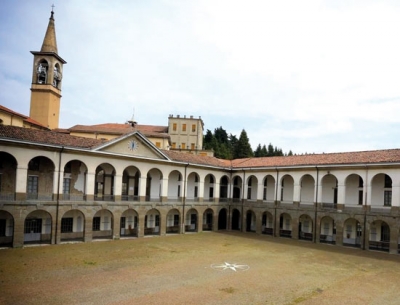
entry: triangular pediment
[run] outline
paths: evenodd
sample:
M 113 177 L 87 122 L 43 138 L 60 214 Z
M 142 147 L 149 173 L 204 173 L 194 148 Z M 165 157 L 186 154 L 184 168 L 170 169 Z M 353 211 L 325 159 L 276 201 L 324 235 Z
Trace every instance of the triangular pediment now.
M 138 157 L 155 159 L 159 159 L 163 160 L 168 159 L 155 145 L 139 132 L 134 132 L 112 140 L 100 146 L 94 150 L 104 152 L 120 155 L 128 155 Z

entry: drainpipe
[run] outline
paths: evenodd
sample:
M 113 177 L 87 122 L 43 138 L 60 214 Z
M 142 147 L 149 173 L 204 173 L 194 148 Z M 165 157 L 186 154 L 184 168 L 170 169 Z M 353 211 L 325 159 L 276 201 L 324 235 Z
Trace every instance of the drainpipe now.
M 247 221 L 246 219 L 246 224 L 243 225 L 244 213 L 244 201 L 245 185 L 245 180 L 246 174 L 245 176 L 245 171 L 243 168 L 243 176 L 242 189 L 243 187 L 242 192 L 242 198 L 241 202 L 242 204 L 241 208 L 242 212 L 241 211 L 242 217 L 242 221 L 241 232 L 246 231 L 243 227 L 244 225 L 247 226 Z
M 276 174 L 277 172 L 275 188 L 276 188 L 275 200 L 274 209 L 274 236 L 278 236 L 276 231 L 275 233 L 275 231 L 277 227 L 277 203 L 278 195 L 279 177 L 279 172 L 277 167 L 276 170 Z
M 185 166 L 184 176 L 183 183 L 183 206 L 182 223 L 181 234 L 184 233 L 185 223 L 185 213 L 186 195 L 186 182 L 187 168 L 189 165 L 189 163 L 188 162 Z
M 228 229 L 232 230 L 232 229 L 231 222 L 232 224 L 231 217 L 232 219 L 231 211 L 232 197 L 230 197 L 229 196 L 231 196 L 232 186 L 232 167 L 231 165 L 230 175 L 229 184 L 228 193 L 228 199 L 227 197 L 228 203 Z
M 366 170 L 365 193 L 364 210 L 364 217 L 363 234 L 363 240 L 362 249 L 365 250 L 366 240 L 367 236 L 366 235 L 366 226 L 367 216 L 366 218 L 367 210 L 367 196 L 368 178 L 368 168 L 366 164 L 365 166 Z
M 56 219 L 55 236 L 55 243 L 57 243 L 58 231 L 58 226 L 59 210 L 60 192 L 61 174 L 61 159 L 64 148 L 64 146 L 62 146 L 62 147 L 59 154 L 59 160 L 58 169 L 59 167 L 58 176 L 57 194 L 56 197 Z
M 314 238 L 314 243 L 316 243 L 317 229 L 317 218 L 318 200 L 318 194 L 319 176 L 319 170 L 317 166 L 316 167 L 317 174 L 316 179 L 316 189 L 315 206 L 315 214 L 314 229 L 313 240 Z

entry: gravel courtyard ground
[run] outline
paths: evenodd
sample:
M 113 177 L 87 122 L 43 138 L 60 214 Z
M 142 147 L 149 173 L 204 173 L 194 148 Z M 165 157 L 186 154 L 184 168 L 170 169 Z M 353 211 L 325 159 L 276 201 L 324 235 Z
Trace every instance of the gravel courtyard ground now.
M 307 242 L 242 233 L 205 233 L 113 241 L 28 247 L 21 249 L 0 249 L 0 304 L 301 304 L 400 304 L 400 256 L 327 245 L 317 245 Z M 225 263 L 244 265 L 237 268 L 223 267 Z

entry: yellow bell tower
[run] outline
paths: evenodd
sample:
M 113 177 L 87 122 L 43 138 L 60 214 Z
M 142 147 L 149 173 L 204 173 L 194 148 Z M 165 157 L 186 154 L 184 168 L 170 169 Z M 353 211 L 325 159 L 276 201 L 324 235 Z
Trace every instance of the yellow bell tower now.
M 30 117 L 47 127 L 51 129 L 58 128 L 59 122 L 60 105 L 63 64 L 67 63 L 58 54 L 55 29 L 54 17 L 54 12 L 52 10 L 44 40 L 40 51 L 30 51 L 34 56 L 31 91 L 30 112 Z

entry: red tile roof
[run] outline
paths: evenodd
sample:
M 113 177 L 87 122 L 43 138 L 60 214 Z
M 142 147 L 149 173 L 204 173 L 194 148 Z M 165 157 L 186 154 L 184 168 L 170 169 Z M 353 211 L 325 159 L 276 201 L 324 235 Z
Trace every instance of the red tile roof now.
M 354 164 L 389 163 L 400 162 L 400 149 L 391 149 L 387 150 L 364 151 L 354 152 L 332 153 L 317 154 L 313 154 L 290 156 L 274 157 L 252 158 L 237 159 L 232 161 L 232 168 L 245 168 L 249 167 L 253 168 L 260 167 L 300 166 L 321 165 L 337 165 Z
M 352 152 L 302 155 L 278 157 L 247 158 L 232 160 L 224 160 L 213 157 L 196 155 L 173 150 L 161 150 L 165 155 L 173 161 L 209 166 L 238 169 L 245 168 L 263 168 L 284 167 L 334 165 L 369 164 L 390 163 L 400 163 L 400 149 L 383 150 Z M 19 141 L 25 141 L 35 143 L 51 145 L 89 149 L 93 148 L 105 143 L 105 141 L 69 135 L 52 131 L 47 131 L 11 126 L 0 125 L 0 139 L 9 139 Z
M 135 131 L 139 131 L 144 135 L 148 137 L 154 137 L 169 138 L 168 131 L 168 126 L 143 125 L 137 125 L 133 128 L 130 124 L 108 123 L 103 124 L 91 125 L 76 125 L 68 129 L 69 132 L 84 133 L 100 133 L 107 134 L 120 135 L 128 133 Z M 57 132 L 66 132 L 62 129 L 57 130 Z
M 100 140 L 86 138 L 74 136 L 67 134 L 62 134 L 52 131 L 39 130 L 19 127 L 13 126 L 8 126 L 0 125 L 0 139 L 3 138 L 11 139 L 21 141 L 25 141 L 43 144 L 62 146 L 80 148 L 85 148 L 89 149 L 105 142 Z
M 24 121 L 32 125 L 34 125 L 40 128 L 48 130 L 48 128 L 40 123 L 27 116 L 14 111 L 8 108 L 1 105 L 0 106 L 0 111 L 3 111 L 9 113 L 9 114 L 21 117 Z
M 181 162 L 194 164 L 211 166 L 220 167 L 230 167 L 230 163 L 232 163 L 228 160 L 218 159 L 214 157 L 196 155 L 188 153 L 186 153 L 174 150 L 162 150 L 163 153 L 168 156 L 171 160 Z

